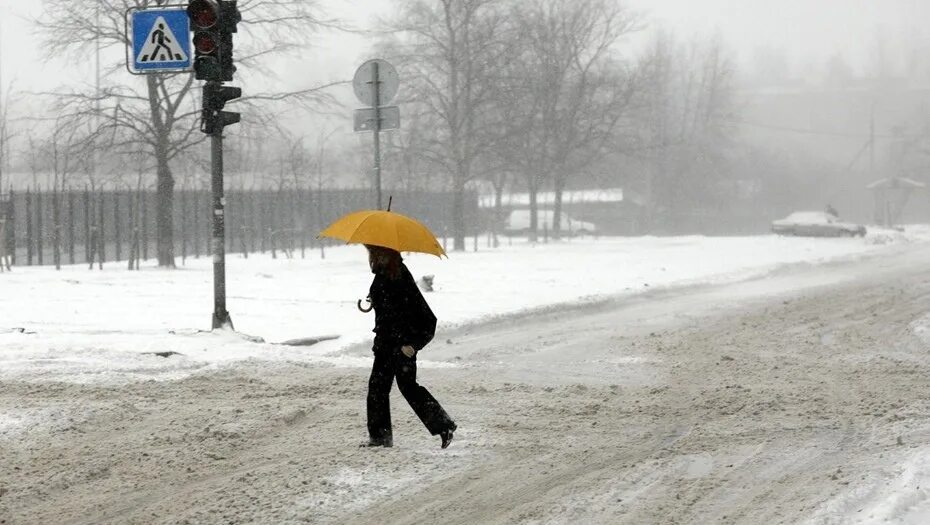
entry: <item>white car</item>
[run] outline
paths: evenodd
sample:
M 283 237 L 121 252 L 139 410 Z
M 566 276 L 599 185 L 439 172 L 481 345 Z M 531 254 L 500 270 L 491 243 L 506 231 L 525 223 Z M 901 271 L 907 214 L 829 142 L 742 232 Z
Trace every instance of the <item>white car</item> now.
M 504 229 L 506 234 L 523 234 L 529 232 L 530 224 L 530 210 L 526 209 L 512 210 L 505 222 Z M 569 217 L 566 213 L 562 212 L 560 215 L 560 230 L 571 235 L 597 234 L 597 227 L 593 223 L 576 220 Z M 538 210 L 537 215 L 537 232 L 540 233 L 547 229 L 551 232 L 553 228 L 554 211 L 550 210 Z
M 770 228 L 775 234 L 786 235 L 827 237 L 840 237 L 865 236 L 866 228 L 861 225 L 840 221 L 838 217 L 826 212 L 805 211 L 803 212 L 795 212 L 783 219 L 773 221 Z

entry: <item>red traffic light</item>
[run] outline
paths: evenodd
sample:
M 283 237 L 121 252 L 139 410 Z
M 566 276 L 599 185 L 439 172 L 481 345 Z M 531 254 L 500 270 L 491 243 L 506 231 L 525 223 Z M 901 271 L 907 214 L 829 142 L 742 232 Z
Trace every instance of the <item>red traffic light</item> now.
M 189 18 L 195 29 L 209 29 L 217 25 L 219 18 L 219 8 L 215 1 L 211 0 L 192 0 L 187 9 Z
M 213 54 L 217 48 L 217 42 L 214 35 L 209 33 L 203 33 L 199 32 L 194 34 L 193 43 L 195 50 L 198 54 L 205 55 Z

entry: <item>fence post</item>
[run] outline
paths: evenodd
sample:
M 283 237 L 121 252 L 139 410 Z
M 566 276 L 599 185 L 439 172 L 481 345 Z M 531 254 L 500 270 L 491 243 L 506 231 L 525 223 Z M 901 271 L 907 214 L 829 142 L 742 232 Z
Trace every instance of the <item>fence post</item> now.
M 193 229 L 193 238 L 194 258 L 200 258 L 200 247 L 201 229 L 199 224 L 200 220 L 200 215 L 201 209 L 200 205 L 199 192 L 194 189 L 191 194 L 192 199 L 193 217 L 192 225 Z
M 52 215 L 53 229 L 52 233 L 53 253 L 53 260 L 57 271 L 61 269 L 61 227 L 60 198 L 57 186 L 52 189 Z
M 240 243 L 242 254 L 245 259 L 248 259 L 249 253 L 249 241 L 250 243 L 249 234 L 248 220 L 250 217 L 250 212 L 251 194 L 243 189 L 240 189 L 240 196 L 239 209 L 241 210 L 239 223 L 240 233 Z
M 136 197 L 135 204 L 136 208 L 134 216 L 134 251 L 135 269 L 139 271 L 142 255 L 141 247 L 142 237 L 142 229 L 143 225 L 142 220 L 142 208 L 144 204 L 145 193 L 140 187 L 136 193 Z
M 291 257 L 293 257 L 298 246 L 298 237 L 302 229 L 301 222 L 299 217 L 300 209 L 300 190 L 296 186 L 289 200 L 290 206 L 290 220 L 291 224 L 290 243 Z
M 299 216 L 298 223 L 300 227 L 298 232 L 300 245 L 301 259 L 306 259 L 306 246 L 307 214 L 307 192 L 299 188 L 296 188 L 298 205 L 297 208 Z
M 227 254 L 232 253 L 235 230 L 232 219 L 236 210 L 234 203 L 234 193 L 231 189 L 225 196 L 226 203 L 224 206 L 224 218 L 226 222 L 224 240 L 226 245 L 224 249 Z
M 181 198 L 181 245 L 182 265 L 186 265 L 188 242 L 188 229 L 186 226 L 188 216 L 188 196 L 186 191 L 182 189 L 179 193 Z
M 44 264 L 43 216 L 42 197 L 41 188 L 37 188 L 35 205 L 36 205 L 36 233 L 35 238 L 36 242 L 37 262 L 40 266 Z
M 127 215 L 129 219 L 127 224 L 128 232 L 128 247 L 127 262 L 128 270 L 133 270 L 134 262 L 134 250 L 135 228 L 135 219 L 134 215 L 135 211 L 134 201 L 135 197 L 134 192 L 130 189 L 127 193 Z
M 247 194 L 244 189 L 240 189 L 239 206 L 240 213 L 238 223 L 240 232 L 239 233 L 240 247 L 242 255 L 247 260 L 249 248 L 247 236 L 248 232 L 247 223 L 248 212 L 247 199 Z
M 140 211 L 141 215 L 140 226 L 142 256 L 142 260 L 148 260 L 148 250 L 149 244 L 147 223 L 148 225 L 148 195 L 144 188 L 140 188 Z
M 137 228 L 135 200 L 139 198 L 131 188 L 127 193 L 126 205 L 129 218 L 129 245 L 128 263 L 129 270 L 133 270 L 133 266 L 135 266 L 138 255 L 136 252 L 137 244 L 139 238 Z
M 135 203 L 134 225 L 133 238 L 134 242 L 133 247 L 133 256 L 135 263 L 135 269 L 140 270 L 141 257 L 142 255 L 141 250 L 142 230 L 141 232 L 142 222 L 142 209 L 145 193 L 141 189 L 136 192 Z
M 17 263 L 17 259 L 16 252 L 17 248 L 16 239 L 16 229 L 15 196 L 12 187 L 10 187 L 9 194 L 10 201 L 9 204 L 9 220 L 8 225 L 9 229 L 7 233 L 8 237 L 8 242 L 10 261 L 14 267 Z
M 253 216 L 252 232 L 253 244 L 253 253 L 264 253 L 265 249 L 264 220 L 262 202 L 262 193 L 260 190 L 255 193 L 252 204 Z
M 277 238 L 276 233 L 278 230 L 278 223 L 276 213 L 275 199 L 272 199 L 266 203 L 269 216 L 269 222 L 271 226 L 270 231 L 270 238 L 272 259 L 277 259 Z M 280 197 L 280 193 L 278 193 L 278 197 Z
M 68 192 L 68 220 L 69 242 L 69 263 L 73 265 L 75 262 L 75 243 L 74 210 L 74 193 L 69 187 Z
M 85 187 L 83 198 L 84 204 L 84 234 L 85 262 L 89 262 L 92 270 L 92 250 L 91 237 L 92 239 L 91 204 L 90 193 L 86 186 Z
M 26 219 L 26 237 L 27 259 L 27 265 L 31 267 L 33 263 L 34 241 L 33 237 L 34 231 L 32 203 L 32 192 L 31 188 L 27 188 L 25 197 Z
M 105 260 L 105 219 L 104 221 L 105 205 L 104 194 L 102 190 L 98 194 L 98 210 L 99 214 L 98 233 L 98 266 L 101 271 Z
M 12 213 L 10 205 L 4 205 L 2 198 L 2 187 L 0 187 L 0 215 L 0 274 L 6 270 L 10 270 L 10 257 L 8 251 L 8 237 L 7 230 L 10 226 Z
M 121 242 L 121 237 L 122 233 L 119 209 L 120 192 L 118 190 L 114 190 L 113 194 L 114 228 L 115 252 L 114 261 L 120 261 L 122 249 Z
M 326 201 L 323 197 L 322 188 L 318 187 L 317 198 L 316 203 L 315 201 L 317 212 L 317 230 L 321 232 L 324 227 L 324 210 L 323 206 Z M 320 249 L 321 260 L 326 258 L 325 250 L 327 239 L 320 239 L 318 241 Z
M 247 202 L 243 202 L 243 208 L 247 209 L 247 213 L 244 217 L 243 228 L 244 226 L 245 247 L 245 257 L 248 258 L 249 254 L 255 250 L 255 241 L 254 230 L 255 226 L 254 205 L 254 191 L 245 192 Z

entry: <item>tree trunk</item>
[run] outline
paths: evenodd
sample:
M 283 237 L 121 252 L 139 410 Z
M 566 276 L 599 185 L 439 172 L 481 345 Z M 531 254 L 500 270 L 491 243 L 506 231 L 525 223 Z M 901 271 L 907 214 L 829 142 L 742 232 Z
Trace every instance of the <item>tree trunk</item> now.
M 557 240 L 561 239 L 561 216 L 563 201 L 562 197 L 564 192 L 565 182 L 563 178 L 557 176 L 554 186 L 554 200 L 552 224 L 552 228 L 551 232 L 553 239 Z
M 157 204 L 156 209 L 157 250 L 158 266 L 172 268 L 176 267 L 174 250 L 173 233 L 173 210 L 174 188 L 175 183 L 167 159 L 167 151 L 160 147 L 156 153 L 157 159 Z
M 453 236 L 454 240 L 453 251 L 465 251 L 465 218 L 464 214 L 465 194 L 465 188 L 464 177 L 458 175 L 454 181 L 453 196 L 453 215 L 452 219 L 453 225 Z
M 158 263 L 159 267 L 176 268 L 173 240 L 173 203 L 175 182 L 169 166 L 170 125 L 166 123 L 162 108 L 162 99 L 158 88 L 161 78 L 157 75 L 149 75 L 146 79 L 148 91 L 148 99 L 153 127 L 157 138 L 154 148 L 157 174 L 156 191 L 156 246 Z
M 502 196 L 504 188 L 504 184 L 501 184 L 495 187 L 495 221 L 492 230 L 494 248 L 499 248 L 498 230 L 502 227 L 503 222 Z
M 52 204 L 53 208 L 53 258 L 56 270 L 61 270 L 61 230 L 60 195 L 57 186 L 53 189 L 52 196 L 53 200 Z
M 529 241 L 534 243 L 538 241 L 538 213 L 537 190 L 535 179 L 535 175 L 530 175 L 530 182 L 528 186 L 530 213 L 529 236 Z

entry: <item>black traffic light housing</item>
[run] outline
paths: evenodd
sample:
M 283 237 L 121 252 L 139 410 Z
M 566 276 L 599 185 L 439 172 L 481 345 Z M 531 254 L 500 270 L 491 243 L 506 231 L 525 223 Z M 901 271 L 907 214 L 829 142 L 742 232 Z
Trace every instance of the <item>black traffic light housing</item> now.
M 237 4 L 237 0 L 226 0 L 220 2 L 220 17 L 219 21 L 221 41 L 219 59 L 222 78 L 223 81 L 232 81 L 236 68 L 233 57 L 234 46 L 233 41 L 233 34 L 237 32 L 237 26 L 241 19 L 241 14 L 238 9 Z
M 222 111 L 228 101 L 241 97 L 242 91 L 240 87 L 223 86 L 219 83 L 209 82 L 203 87 L 203 102 L 201 131 L 208 134 L 219 132 L 226 126 L 240 122 L 240 113 Z
M 212 81 L 231 81 L 236 70 L 233 57 L 233 33 L 237 33 L 237 25 L 241 20 L 241 15 L 238 9 L 236 0 L 191 0 L 187 8 L 188 15 L 193 33 L 193 45 L 195 53 L 194 66 L 195 78 L 199 80 Z
M 193 33 L 194 63 L 195 79 L 200 80 L 220 80 L 222 75 L 219 58 L 221 45 L 220 24 L 220 8 L 217 0 L 191 0 L 187 8 L 188 15 Z
M 201 130 L 208 134 L 222 133 L 223 127 L 240 122 L 240 113 L 222 111 L 228 101 L 241 97 L 242 93 L 241 88 L 222 86 L 223 81 L 231 81 L 236 70 L 233 57 L 233 33 L 237 33 L 237 26 L 241 19 L 236 0 L 190 0 L 187 11 L 193 33 L 193 44 L 195 53 L 194 72 L 196 80 L 204 80 Z

